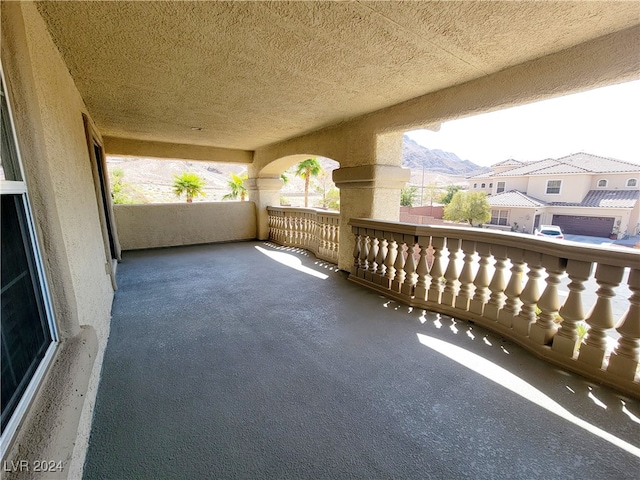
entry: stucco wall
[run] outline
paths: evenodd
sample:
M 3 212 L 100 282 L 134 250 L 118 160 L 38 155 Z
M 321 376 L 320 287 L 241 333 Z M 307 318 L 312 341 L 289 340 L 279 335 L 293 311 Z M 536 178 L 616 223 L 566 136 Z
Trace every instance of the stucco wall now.
M 493 192 L 497 191 L 497 182 L 505 182 L 505 192 L 513 190 L 517 190 L 521 192 L 529 194 L 528 189 L 528 180 L 526 177 L 520 178 L 515 177 L 511 178 L 508 177 L 504 178 L 493 178 Z
M 527 194 L 535 198 L 548 202 L 573 202 L 578 203 L 582 201 L 584 197 L 590 189 L 591 181 L 589 176 L 581 175 L 560 175 L 546 176 L 533 176 L 529 178 Z M 546 191 L 547 182 L 554 180 L 561 180 L 562 182 L 559 194 L 547 194 Z
M 517 223 L 517 231 L 524 233 L 533 233 L 534 228 L 533 227 L 535 220 L 535 215 L 536 209 L 532 208 L 509 208 L 509 214 L 508 221 L 510 226 L 512 227 L 516 226 L 513 224 Z
M 591 184 L 590 188 L 596 190 L 638 190 L 640 183 L 640 175 L 637 173 L 629 173 L 619 174 L 608 173 L 604 174 L 596 174 L 591 176 Z M 636 179 L 636 187 L 626 187 L 628 179 Z M 598 187 L 597 185 L 600 180 L 607 180 L 607 187 Z
M 185 203 L 137 205 L 117 205 L 113 208 L 121 245 L 123 250 L 129 250 L 232 241 L 256 239 L 256 221 L 255 204 L 251 202 L 201 202 L 189 204 Z
M 33 6 L 29 4 L 24 6 L 26 34 L 31 41 L 32 65 L 40 67 L 32 69 L 40 105 L 50 174 L 54 185 L 65 244 L 70 253 L 69 263 L 73 273 L 74 288 L 78 306 L 79 323 L 93 325 L 99 332 L 99 338 L 108 335 L 108 321 L 113 291 L 109 277 L 105 272 L 104 263 L 105 255 L 94 185 L 82 116 L 87 110 L 56 48 L 47 33 L 44 24 Z
M 7 88 L 13 105 L 17 131 L 36 228 L 42 250 L 61 342 L 55 360 L 29 410 L 8 458 L 25 460 L 48 459 L 65 461 L 65 473 L 76 479 L 81 470 L 87 443 L 103 353 L 108 339 L 113 288 L 105 269 L 105 253 L 82 116 L 86 108 L 33 3 L 2 2 L 2 60 L 7 82 Z

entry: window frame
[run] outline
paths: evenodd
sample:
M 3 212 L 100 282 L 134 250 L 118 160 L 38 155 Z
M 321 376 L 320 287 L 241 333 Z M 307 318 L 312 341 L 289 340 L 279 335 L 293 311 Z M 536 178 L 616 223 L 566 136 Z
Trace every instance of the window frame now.
M 485 189 L 486 187 L 486 183 L 481 183 L 481 187 L 479 188 Z
M 507 226 L 509 225 L 508 221 L 509 217 L 509 210 L 495 209 L 491 209 L 491 219 L 489 223 L 492 225 Z M 498 220 L 494 224 L 494 218 Z M 494 212 L 497 212 L 497 215 L 494 215 Z M 501 223 L 501 220 L 504 220 L 504 223 Z M 505 214 L 504 216 L 501 214 Z
M 607 188 L 608 186 L 608 180 L 606 179 L 599 179 L 596 184 L 596 188 Z M 601 185 L 602 182 L 604 182 L 604 185 Z
M 562 186 L 563 181 L 560 179 L 554 179 L 552 180 L 547 180 L 546 182 L 546 186 L 545 191 L 546 195 L 559 195 L 561 194 Z M 559 182 L 559 183 L 557 187 L 558 191 L 556 192 L 551 192 L 549 191 L 551 182 Z
M 35 229 L 35 224 L 29 198 L 20 148 L 16 132 L 12 106 L 3 67 L 0 62 L 0 80 L 2 84 L 10 126 L 10 139 L 13 143 L 21 180 L 6 180 L 0 179 L 0 195 L 15 195 L 21 197 L 27 238 L 23 237 L 23 243 L 31 249 L 30 253 L 33 259 L 34 275 L 33 281 L 37 286 L 37 290 L 42 299 L 45 319 L 45 323 L 48 328 L 51 339 L 39 364 L 34 371 L 8 420 L 5 428 L 0 437 L 0 456 L 4 458 L 31 402 L 40 386 L 43 379 L 52 361 L 59 344 L 59 338 L 52 305 L 49 286 L 47 279 L 40 247 Z
M 505 190 L 506 192 L 506 182 L 504 181 L 498 181 L 496 187 L 496 193 L 503 193 Z
M 625 187 L 631 187 L 631 188 L 639 186 L 638 185 L 638 179 L 636 178 L 629 178 L 625 183 Z M 634 184 L 632 185 L 629 183 L 633 182 Z

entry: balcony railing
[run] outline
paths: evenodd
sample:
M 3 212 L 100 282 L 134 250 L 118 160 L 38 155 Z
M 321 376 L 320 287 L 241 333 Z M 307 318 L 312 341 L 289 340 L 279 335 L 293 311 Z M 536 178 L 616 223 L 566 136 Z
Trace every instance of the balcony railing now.
M 300 247 L 311 251 L 319 258 L 336 264 L 338 260 L 339 232 L 339 213 L 317 209 L 307 208 L 279 207 L 268 207 L 269 221 L 269 239 L 275 243 L 286 246 Z
M 522 234 L 494 232 L 480 229 L 414 225 L 354 218 L 349 222 L 356 238 L 350 279 L 407 304 L 474 322 L 492 330 L 554 363 L 640 398 L 640 383 L 638 375 L 640 337 L 640 251 L 609 249 L 536 238 Z M 618 319 L 613 315 L 612 302 L 628 268 L 629 296 L 618 300 L 625 302 L 626 311 Z M 593 278 L 598 286 L 593 304 L 586 310 L 585 284 Z M 561 303 L 558 286 L 565 275 L 570 281 L 566 300 Z M 578 330 L 586 328 L 586 336 L 582 341 Z

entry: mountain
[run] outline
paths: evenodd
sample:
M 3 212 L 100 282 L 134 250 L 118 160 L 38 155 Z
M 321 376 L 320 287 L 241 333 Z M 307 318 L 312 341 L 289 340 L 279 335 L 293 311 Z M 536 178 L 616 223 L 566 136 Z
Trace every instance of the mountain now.
M 403 141 L 403 159 L 402 166 L 412 169 L 412 178 L 418 169 L 421 173 L 424 165 L 425 172 L 432 174 L 436 173 L 451 176 L 456 176 L 469 177 L 481 173 L 490 171 L 489 167 L 482 167 L 468 160 L 461 160 L 455 153 L 447 152 L 437 149 L 431 150 L 417 143 L 405 135 Z

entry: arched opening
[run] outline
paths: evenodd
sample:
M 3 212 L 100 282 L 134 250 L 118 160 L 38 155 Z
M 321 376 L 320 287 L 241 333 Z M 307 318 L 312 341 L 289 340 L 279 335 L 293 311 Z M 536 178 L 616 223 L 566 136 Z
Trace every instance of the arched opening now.
M 305 190 L 308 190 L 307 203 L 308 207 L 335 210 L 339 210 L 339 192 L 332 180 L 332 171 L 341 167 L 338 162 L 330 158 L 312 154 L 296 154 L 279 158 L 270 163 L 260 170 L 256 176 L 258 178 L 280 178 L 283 184 L 280 193 L 280 206 L 305 207 Z M 300 168 L 301 163 L 311 159 L 316 160 L 319 168 L 311 172 L 309 176 L 308 189 L 305 189 L 306 181 L 304 168 Z

